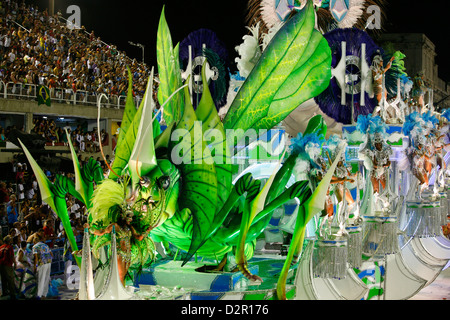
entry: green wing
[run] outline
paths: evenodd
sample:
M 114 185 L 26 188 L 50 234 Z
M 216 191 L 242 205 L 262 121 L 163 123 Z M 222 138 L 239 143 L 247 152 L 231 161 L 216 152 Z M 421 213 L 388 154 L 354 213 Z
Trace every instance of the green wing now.
M 315 19 L 313 4 L 309 1 L 303 10 L 293 16 L 277 33 L 269 44 L 256 65 L 246 80 L 232 103 L 228 112 L 223 122 L 225 129 L 269 129 L 281 122 L 287 115 L 305 101 L 316 96 L 326 89 L 331 78 L 331 50 L 326 40 L 318 31 L 314 29 Z
M 72 249 L 74 251 L 78 250 L 75 238 L 70 224 L 65 197 L 68 191 L 69 192 L 81 200 L 82 198 L 75 189 L 75 184 L 65 176 L 57 175 L 54 184 L 50 181 L 19 138 L 19 142 L 29 162 L 36 177 L 39 187 L 41 195 L 41 200 L 49 205 L 53 211 L 57 214 L 63 224 L 68 239 Z M 80 267 L 80 258 L 76 257 L 76 261 Z
M 171 141 L 169 148 L 171 150 L 172 160 L 177 162 L 180 173 L 183 179 L 178 202 L 180 208 L 185 209 L 189 209 L 193 217 L 192 239 L 188 253 L 185 258 L 183 265 L 188 261 L 199 248 L 205 239 L 215 214 L 217 207 L 218 190 L 217 181 L 217 175 L 210 151 L 202 137 L 202 128 L 199 122 L 196 114 L 190 101 L 189 89 L 185 86 L 185 108 L 182 119 L 177 125 L 172 135 L 173 140 L 181 138 L 181 140 L 175 141 Z
M 56 212 L 56 208 L 54 200 L 54 194 L 52 188 L 52 184 L 43 171 L 34 159 L 25 146 L 19 139 L 19 142 L 32 168 L 37 180 L 39 187 L 41 195 L 41 200 L 46 203 Z
M 206 84 L 203 88 L 202 97 L 195 111 L 198 120 L 202 122 L 202 129 L 205 141 L 210 142 L 208 146 L 211 150 L 211 155 L 214 161 L 216 173 L 217 173 L 218 193 L 218 208 L 222 207 L 222 205 L 228 197 L 232 186 L 232 169 L 230 152 L 227 143 L 226 135 L 224 127 L 220 119 L 208 86 Z M 207 83 L 205 71 L 206 61 L 204 62 L 202 70 L 202 82 Z

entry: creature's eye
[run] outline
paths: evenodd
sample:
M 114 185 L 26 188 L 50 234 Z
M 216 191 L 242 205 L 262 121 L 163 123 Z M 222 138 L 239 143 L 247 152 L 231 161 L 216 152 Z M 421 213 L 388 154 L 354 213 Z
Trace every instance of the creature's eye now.
M 166 190 L 169 188 L 170 184 L 170 177 L 168 176 L 163 176 L 157 179 L 157 184 L 159 188 Z
M 141 187 L 144 187 L 148 188 L 150 184 L 150 182 L 149 178 L 144 176 L 145 177 L 141 177 L 139 183 Z

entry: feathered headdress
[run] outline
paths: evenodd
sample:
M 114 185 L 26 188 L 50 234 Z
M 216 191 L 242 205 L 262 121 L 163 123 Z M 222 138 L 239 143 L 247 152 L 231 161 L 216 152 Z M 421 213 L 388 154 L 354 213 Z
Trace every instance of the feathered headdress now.
M 443 118 L 447 120 L 448 121 L 450 121 L 450 109 L 446 109 L 442 112 L 441 117 L 442 118 Z
M 423 144 L 425 137 L 429 135 L 432 127 L 433 127 L 432 120 L 428 120 L 428 116 L 425 116 L 426 120 L 416 111 L 405 117 L 405 121 L 402 128 L 404 135 L 409 136 L 412 141 L 412 147 L 418 144 Z
M 370 22 L 370 18 L 374 14 L 371 8 L 377 8 L 380 14 L 381 26 L 385 18 L 385 4 L 386 0 L 344 0 L 342 8 L 338 8 L 341 3 L 336 6 L 336 1 L 324 0 L 312 0 L 316 8 L 317 22 L 317 26 L 320 31 L 324 33 L 337 28 L 350 28 L 355 27 L 364 31 Z M 294 10 L 299 10 L 305 5 L 308 0 L 249 0 L 248 5 L 247 23 L 251 26 L 261 21 L 260 28 L 261 33 L 267 33 L 270 28 L 281 21 L 285 21 Z M 374 29 L 373 32 L 379 32 L 383 29 Z
M 291 144 L 290 146 L 291 152 L 297 152 L 298 154 L 305 153 L 312 155 L 317 153 L 317 149 L 320 154 L 320 150 L 324 143 L 325 139 L 323 135 L 319 135 L 315 133 L 312 133 L 304 135 L 300 132 L 297 137 L 291 139 Z M 313 160 L 315 157 L 309 157 Z
M 329 138 L 326 143 L 328 150 L 330 158 L 331 157 L 330 161 L 334 161 L 336 156 L 342 148 L 346 148 L 347 146 L 347 140 L 340 138 L 338 135 L 334 134 L 329 137 Z M 347 156 L 347 155 L 345 151 L 342 155 L 343 159 L 341 160 L 346 160 Z
M 111 223 L 117 221 L 117 214 L 123 214 L 123 206 L 125 205 L 126 189 L 125 185 L 121 182 L 117 182 L 111 179 L 105 179 L 102 183 L 97 186 L 93 193 L 92 208 L 90 209 L 91 225 L 98 225 L 101 227 L 106 227 Z
M 306 180 L 308 175 L 308 171 L 313 167 L 319 168 L 319 166 L 316 162 L 316 158 L 320 155 L 322 147 L 325 141 L 323 134 L 319 135 L 315 133 L 305 134 L 299 133 L 297 137 L 291 139 L 291 144 L 290 146 L 291 152 L 294 152 L 298 154 L 294 168 L 294 172 L 297 180 Z
M 422 114 L 422 118 L 425 122 L 427 126 L 427 127 L 434 128 L 436 124 L 440 123 L 439 122 L 439 120 L 429 109 L 428 111 Z

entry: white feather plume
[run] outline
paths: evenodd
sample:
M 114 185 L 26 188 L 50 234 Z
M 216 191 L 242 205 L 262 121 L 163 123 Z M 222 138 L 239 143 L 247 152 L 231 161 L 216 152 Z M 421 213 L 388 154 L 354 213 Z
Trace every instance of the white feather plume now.
M 347 14 L 344 19 L 340 22 L 338 24 L 339 28 L 350 28 L 354 26 L 364 13 L 364 8 L 365 0 L 350 0 L 349 2 L 349 6 Z

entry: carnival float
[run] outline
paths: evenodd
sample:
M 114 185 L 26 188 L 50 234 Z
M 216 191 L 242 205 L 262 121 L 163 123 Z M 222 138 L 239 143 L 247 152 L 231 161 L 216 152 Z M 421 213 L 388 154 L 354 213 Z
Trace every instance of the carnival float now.
M 70 145 L 74 164 L 75 182 L 60 174 L 51 183 L 22 144 L 38 181 L 42 198 L 58 215 L 62 221 L 81 275 L 78 298 L 91 300 L 128 299 L 347 299 L 408 299 L 433 281 L 446 266 L 450 258 L 450 241 L 442 231 L 448 220 L 448 128 L 449 112 L 437 113 L 419 74 L 412 79 L 406 74 L 402 52 L 391 52 L 377 45 L 367 32 L 370 6 L 382 6 L 381 1 L 351 0 L 250 0 L 249 5 L 249 33 L 237 50 L 237 74 L 230 74 L 226 61 L 227 53 L 213 32 L 204 29 L 193 32 L 174 47 L 163 9 L 157 32 L 157 73 L 152 70 L 144 99 L 138 107 L 133 104 L 130 74 L 128 95 L 114 157 L 105 176 L 95 160 L 80 168 L 74 148 Z M 77 246 L 69 221 L 65 199 L 69 193 L 85 204 L 88 214 L 82 248 Z

